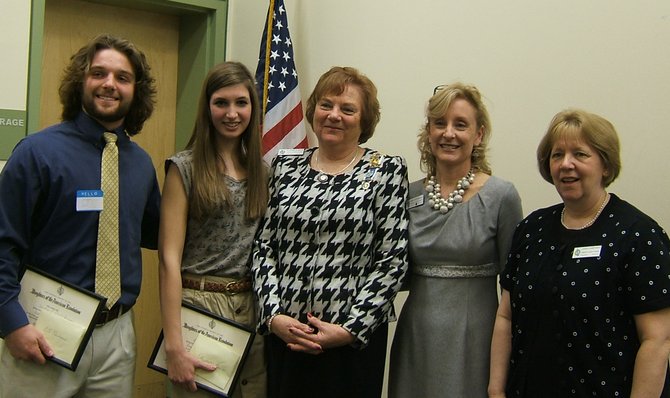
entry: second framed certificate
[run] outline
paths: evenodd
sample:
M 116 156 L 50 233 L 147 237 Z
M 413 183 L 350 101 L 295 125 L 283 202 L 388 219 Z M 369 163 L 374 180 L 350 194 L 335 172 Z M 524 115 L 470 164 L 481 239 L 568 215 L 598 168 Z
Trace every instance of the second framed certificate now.
M 252 330 L 245 326 L 186 303 L 182 303 L 181 316 L 182 336 L 186 350 L 203 361 L 214 364 L 218 367 L 212 372 L 197 369 L 195 381 L 198 387 L 209 391 L 223 397 L 230 397 L 239 377 L 242 366 L 251 347 L 255 334 Z M 149 361 L 148 367 L 163 373 L 167 374 L 167 361 L 164 344 L 163 333 L 161 332 Z

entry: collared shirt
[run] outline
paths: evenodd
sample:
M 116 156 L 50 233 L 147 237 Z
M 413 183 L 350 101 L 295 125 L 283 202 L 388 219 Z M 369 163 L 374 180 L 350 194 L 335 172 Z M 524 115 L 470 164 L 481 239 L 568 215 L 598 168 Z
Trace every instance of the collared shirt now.
M 100 190 L 100 170 L 104 128 L 82 111 L 74 120 L 58 124 L 26 137 L 17 145 L 0 175 L 0 333 L 2 337 L 29 322 L 17 298 L 20 291 L 20 278 L 26 265 L 30 265 L 87 290 L 94 291 L 96 248 L 99 211 L 76 211 L 77 190 Z M 156 249 L 160 194 L 154 167 L 148 154 L 130 139 L 121 128 L 114 131 L 118 135 L 119 161 L 119 206 L 122 297 L 119 302 L 125 306 L 133 306 L 139 293 L 141 282 L 141 247 Z

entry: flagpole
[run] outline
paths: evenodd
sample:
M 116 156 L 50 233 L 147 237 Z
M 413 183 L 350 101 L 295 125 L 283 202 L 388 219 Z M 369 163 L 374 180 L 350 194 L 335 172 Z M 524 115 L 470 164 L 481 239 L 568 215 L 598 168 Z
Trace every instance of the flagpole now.
M 267 110 L 268 84 L 271 46 L 272 34 L 273 19 L 274 9 L 274 0 L 270 0 L 267 19 L 267 30 L 266 41 L 265 58 L 264 79 L 262 105 L 263 113 L 261 114 L 265 115 Z

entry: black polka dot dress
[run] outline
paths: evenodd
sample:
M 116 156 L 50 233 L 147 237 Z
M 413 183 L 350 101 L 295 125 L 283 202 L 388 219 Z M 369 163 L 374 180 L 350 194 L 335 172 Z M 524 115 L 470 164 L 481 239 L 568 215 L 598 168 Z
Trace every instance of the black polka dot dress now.
M 567 230 L 560 223 L 562 204 L 535 211 L 518 225 L 505 270 L 501 277 L 501 286 L 510 292 L 512 308 L 512 351 L 507 387 L 507 397 L 626 397 L 630 395 L 635 357 L 640 346 L 633 315 L 670 307 L 670 242 L 664 230 L 653 220 L 628 203 L 611 194 L 610 201 L 594 224 L 582 230 Z M 668 376 L 663 397 L 668 396 Z

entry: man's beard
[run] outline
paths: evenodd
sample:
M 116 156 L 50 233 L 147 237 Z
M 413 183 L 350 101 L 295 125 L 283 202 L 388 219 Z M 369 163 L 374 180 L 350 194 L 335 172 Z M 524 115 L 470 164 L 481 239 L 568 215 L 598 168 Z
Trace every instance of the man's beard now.
M 94 101 L 94 97 L 90 97 L 84 96 L 82 99 L 82 106 L 84 110 L 88 115 L 97 120 L 102 122 L 109 123 L 117 122 L 123 120 L 127 115 L 131 106 L 131 102 L 125 102 L 121 101 L 115 111 L 111 113 L 107 112 L 100 112 Z

